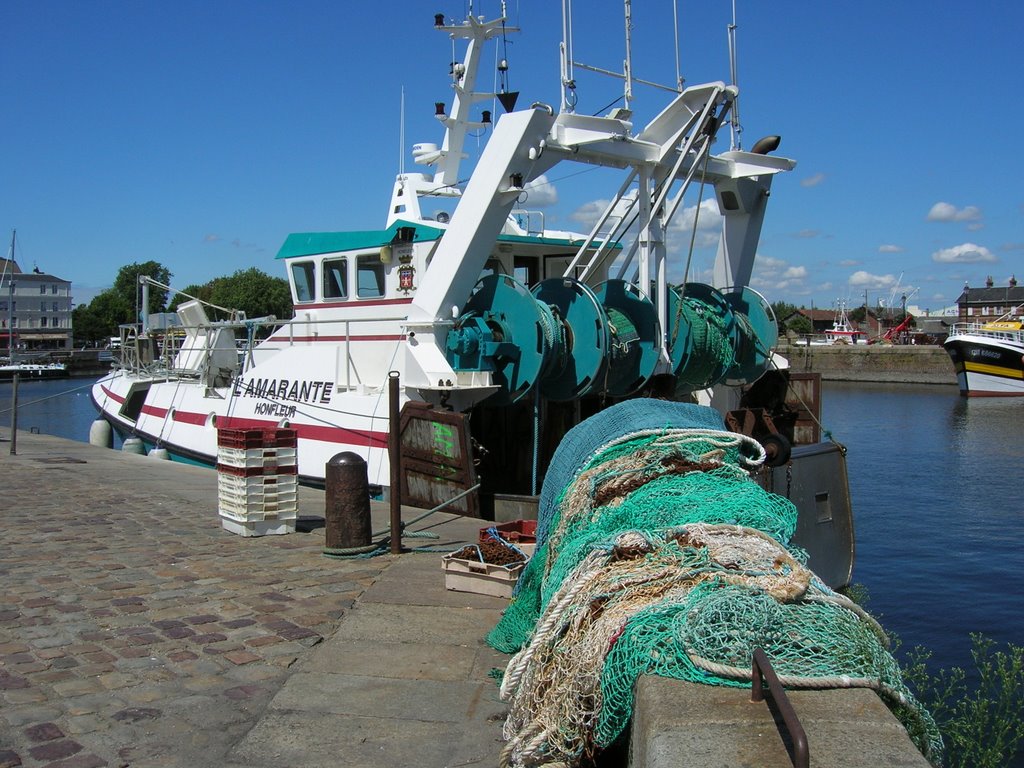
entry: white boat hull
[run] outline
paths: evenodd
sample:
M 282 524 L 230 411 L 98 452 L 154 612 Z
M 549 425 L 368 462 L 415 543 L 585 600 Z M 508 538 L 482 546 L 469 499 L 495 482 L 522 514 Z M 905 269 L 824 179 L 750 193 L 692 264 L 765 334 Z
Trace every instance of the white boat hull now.
M 299 478 L 307 484 L 323 484 L 327 462 L 338 453 L 351 451 L 366 459 L 370 484 L 387 485 L 390 471 L 387 453 L 388 395 L 386 390 L 363 394 L 330 392 L 330 398 L 323 394 L 323 387 L 310 386 L 306 389 L 327 403 L 313 402 L 311 393 L 305 401 L 278 400 L 266 391 L 259 397 L 245 397 L 243 376 L 230 387 L 208 389 L 195 382 L 145 380 L 115 372 L 101 379 L 94 385 L 92 396 L 97 408 L 120 434 L 138 436 L 150 445 L 165 448 L 178 457 L 213 466 L 217 460 L 217 429 L 261 429 L 289 427 L 297 431 Z M 135 402 L 145 397 L 141 406 Z M 286 385 L 290 392 L 293 381 Z

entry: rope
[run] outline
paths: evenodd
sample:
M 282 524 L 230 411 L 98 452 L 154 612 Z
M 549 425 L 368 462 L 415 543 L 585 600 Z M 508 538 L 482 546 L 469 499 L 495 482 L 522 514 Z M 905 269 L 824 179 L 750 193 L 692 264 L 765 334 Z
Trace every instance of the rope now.
M 44 402 L 53 399 L 84 390 L 91 389 L 94 384 L 89 384 L 78 387 L 55 394 L 39 398 L 35 400 L 24 402 L 19 401 L 18 407 L 22 408 Z M 4 414 L 9 413 L 13 410 L 13 406 L 0 410 L 0 414 Z
M 387 536 L 377 542 L 366 545 L 349 548 L 324 548 L 321 553 L 325 556 L 340 559 L 372 557 L 390 551 L 390 527 L 372 532 L 370 537 Z M 407 531 L 407 527 L 415 524 L 440 511 L 445 507 L 479 489 L 480 483 L 476 484 L 409 521 L 402 521 L 400 534 L 401 538 L 417 538 L 440 539 L 439 535 L 429 531 Z M 413 551 L 427 552 L 448 551 L 449 548 L 441 549 L 430 547 L 417 547 Z

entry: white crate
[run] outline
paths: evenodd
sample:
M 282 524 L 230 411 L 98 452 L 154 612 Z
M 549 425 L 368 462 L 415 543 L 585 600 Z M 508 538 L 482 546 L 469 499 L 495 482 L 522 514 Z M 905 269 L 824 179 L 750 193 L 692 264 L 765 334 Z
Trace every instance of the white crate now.
M 243 468 L 270 467 L 293 467 L 296 463 L 296 448 L 272 448 L 240 449 L 220 446 L 218 450 L 217 457 L 218 463 L 228 466 Z
M 246 537 L 287 534 L 295 532 L 295 521 L 269 520 L 239 521 L 221 514 L 221 525 L 225 530 Z
M 293 520 L 297 518 L 297 505 L 294 499 L 282 502 L 270 501 L 257 501 L 250 499 L 239 499 L 226 495 L 221 495 L 218 500 L 218 509 L 221 515 L 228 515 L 234 519 L 246 521 L 270 519 Z
M 236 476 L 221 472 L 218 476 L 218 493 L 230 493 L 242 496 L 256 496 L 273 495 L 282 496 L 288 494 L 296 495 L 298 486 L 297 479 L 294 475 L 277 476 L 271 475 L 261 475 L 245 477 Z
M 445 587 L 450 590 L 476 593 L 498 597 L 510 598 L 515 585 L 525 565 L 521 562 L 510 565 L 497 565 L 445 555 L 442 559 L 442 566 L 445 576 Z

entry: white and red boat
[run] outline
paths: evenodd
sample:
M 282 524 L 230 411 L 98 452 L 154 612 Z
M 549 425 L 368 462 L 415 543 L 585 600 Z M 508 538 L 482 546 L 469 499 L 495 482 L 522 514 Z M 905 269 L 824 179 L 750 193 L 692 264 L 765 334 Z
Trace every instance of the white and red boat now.
M 436 492 L 466 487 L 464 472 L 475 473 L 492 492 L 536 493 L 544 463 L 565 430 L 611 401 L 644 393 L 687 397 L 721 383 L 749 383 L 769 367 L 777 332 L 769 304 L 748 286 L 773 177 L 794 167 L 794 161 L 772 155 L 779 137 L 767 137 L 746 152 L 735 145 L 714 154 L 713 143 L 728 144 L 739 88 L 721 81 L 674 90 L 644 125 L 633 124 L 632 71 L 625 66 L 623 105 L 600 117 L 578 113 L 574 63 L 563 44 L 561 108 L 538 104 L 516 110 L 514 94 L 482 92 L 477 77 L 485 46 L 513 30 L 504 18 L 451 23 L 438 15 L 436 29 L 466 47 L 464 58 L 452 67 L 453 103 L 436 107 L 445 134 L 440 144 L 416 144 L 411 154 L 426 172 L 398 174 L 382 228 L 347 232 L 296 233 L 287 238 L 277 255 L 291 283 L 294 317 L 215 320 L 198 300 L 181 305 L 179 329 L 126 329 L 119 367 L 97 382 L 91 394 L 102 416 L 118 431 L 187 459 L 215 464 L 218 428 L 289 427 L 297 430 L 299 479 L 323 483 L 326 463 L 339 452 L 352 451 L 366 458 L 371 484 L 388 487 L 389 392 L 396 377 L 403 422 L 412 418 L 410 454 L 424 463 L 402 483 Z M 610 201 L 589 233 L 545 230 L 540 216 L 519 207 L 530 184 L 562 162 L 612 169 L 618 174 L 610 191 L 593 193 Z M 681 274 L 691 236 L 674 223 L 687 195 L 715 195 L 721 219 L 721 236 L 712 285 L 669 283 L 669 273 Z M 471 135 L 491 133 L 466 183 L 461 183 Z M 508 109 L 498 120 L 479 107 L 497 101 Z

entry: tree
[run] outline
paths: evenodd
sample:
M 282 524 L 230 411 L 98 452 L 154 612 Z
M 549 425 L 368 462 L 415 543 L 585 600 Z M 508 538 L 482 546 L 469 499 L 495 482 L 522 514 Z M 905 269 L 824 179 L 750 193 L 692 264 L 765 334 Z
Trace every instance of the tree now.
M 155 261 L 148 261 L 143 263 L 134 263 L 120 268 L 111 288 L 100 293 L 90 302 L 75 308 L 72 315 L 76 341 L 96 342 L 118 335 L 118 325 L 139 322 L 138 309 L 141 298 L 141 287 L 138 281 L 139 275 L 147 275 L 167 285 L 172 275 L 167 268 Z M 150 286 L 149 313 L 162 312 L 165 306 L 167 291 Z
M 203 285 L 190 285 L 183 292 L 203 301 L 229 309 L 242 311 L 250 318 L 271 315 L 279 319 L 290 319 L 292 315 L 292 307 L 290 289 L 287 281 L 281 278 L 272 277 L 256 268 L 238 271 L 230 276 L 216 278 Z M 178 294 L 171 303 L 171 309 L 175 308 L 188 299 Z
M 786 327 L 785 319 L 798 310 L 795 305 L 782 301 L 777 301 L 770 304 L 779 325 L 780 334 L 784 334 Z
M 75 343 L 79 344 L 104 342 L 110 337 L 114 335 L 114 331 L 106 321 L 102 319 L 97 296 L 93 302 L 77 306 L 72 310 L 72 319 Z
M 786 323 L 787 330 L 792 332 L 799 336 L 810 334 L 814 332 L 812 321 L 804 315 L 800 314 L 795 314 Z
M 131 309 L 134 315 L 135 308 L 140 306 L 141 298 L 141 286 L 139 282 L 139 275 L 147 276 L 165 285 L 169 285 L 172 274 L 166 267 L 153 260 L 141 263 L 135 263 L 122 267 L 118 273 L 111 290 L 120 296 Z M 163 312 L 166 306 L 168 290 L 150 286 L 148 314 Z

